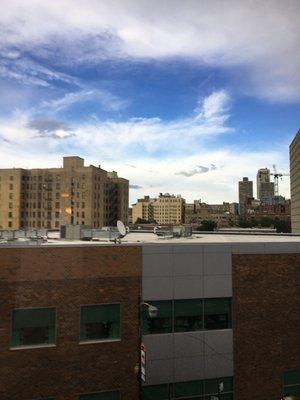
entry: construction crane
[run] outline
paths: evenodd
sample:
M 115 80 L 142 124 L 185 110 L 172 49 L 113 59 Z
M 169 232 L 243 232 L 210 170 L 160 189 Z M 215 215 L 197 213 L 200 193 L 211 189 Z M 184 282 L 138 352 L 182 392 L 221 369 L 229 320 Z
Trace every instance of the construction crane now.
M 274 194 L 275 196 L 279 196 L 279 176 L 282 179 L 283 176 L 289 176 L 290 174 L 285 173 L 281 173 L 277 172 L 277 170 L 276 165 L 273 165 L 273 173 L 271 173 L 269 174 L 274 176 Z

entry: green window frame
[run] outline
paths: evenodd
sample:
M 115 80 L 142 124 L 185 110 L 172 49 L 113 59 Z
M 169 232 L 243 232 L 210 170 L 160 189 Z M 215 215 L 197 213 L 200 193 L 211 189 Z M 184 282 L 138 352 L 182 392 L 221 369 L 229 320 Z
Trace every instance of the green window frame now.
M 12 314 L 11 348 L 23 347 L 42 346 L 55 345 L 56 339 L 56 309 L 52 307 L 47 308 L 31 308 L 13 309 Z
M 173 304 L 172 300 L 164 300 L 160 301 L 150 301 L 151 305 L 152 305 L 158 308 L 158 313 L 157 317 L 153 318 L 149 316 L 147 307 L 143 307 L 142 316 L 142 331 L 143 335 L 150 334 L 171 333 L 173 325 L 172 320 Z
M 294 370 L 285 371 L 284 374 L 284 384 L 283 395 L 286 396 L 296 396 L 295 399 L 296 400 L 300 399 L 300 369 L 292 369 Z
M 204 329 L 207 330 L 230 329 L 232 326 L 232 313 L 231 298 L 213 298 L 209 299 L 204 299 Z
M 174 332 L 183 332 L 198 331 L 203 329 L 203 303 L 202 299 L 189 299 L 185 300 L 174 300 Z
M 115 390 L 117 391 L 112 391 L 98 392 L 83 394 L 78 396 L 78 400 L 119 400 L 120 398 L 120 394 L 119 390 Z
M 98 305 L 89 305 L 81 306 L 80 315 L 80 342 L 88 342 L 103 341 L 120 340 L 120 304 L 100 304 Z

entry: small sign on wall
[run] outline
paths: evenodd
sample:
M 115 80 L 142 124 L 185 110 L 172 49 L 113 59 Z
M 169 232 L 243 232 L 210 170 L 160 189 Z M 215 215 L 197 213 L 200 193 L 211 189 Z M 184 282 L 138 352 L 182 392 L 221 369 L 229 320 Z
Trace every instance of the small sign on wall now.
M 141 344 L 140 358 L 141 372 L 140 370 L 141 376 L 141 381 L 145 383 L 146 381 L 146 348 L 143 342 Z

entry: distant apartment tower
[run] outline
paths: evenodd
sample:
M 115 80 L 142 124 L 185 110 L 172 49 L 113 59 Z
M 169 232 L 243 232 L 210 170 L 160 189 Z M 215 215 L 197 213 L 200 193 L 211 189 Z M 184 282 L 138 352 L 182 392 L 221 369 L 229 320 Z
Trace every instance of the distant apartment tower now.
M 133 224 L 138 218 L 146 220 L 150 222 L 155 221 L 159 224 L 178 224 L 183 223 L 184 219 L 184 212 L 185 200 L 179 195 L 175 196 L 167 193 L 165 194 L 160 193 L 158 198 L 151 199 L 149 196 L 146 196 L 142 199 L 138 199 L 137 203 L 132 205 Z
M 274 196 L 274 183 L 270 181 L 270 170 L 267 168 L 263 168 L 258 170 L 257 175 L 257 198 L 262 201 L 260 202 L 265 202 L 269 200 L 270 198 Z
M 243 177 L 243 181 L 239 181 L 239 186 L 238 184 L 239 190 L 239 205 L 240 215 L 244 215 L 246 211 L 246 206 L 248 201 L 253 198 L 253 182 L 249 181 L 248 177 Z
M 291 213 L 292 233 L 300 233 L 300 129 L 294 139 L 290 145 L 290 171 L 291 193 Z
M 83 158 L 75 156 L 63 158 L 63 168 L 31 169 L 0 169 L 0 229 L 40 228 L 56 229 L 65 224 L 84 224 L 96 227 L 115 225 L 118 218 L 126 224 L 128 219 L 128 203 L 129 181 L 119 177 L 115 171 L 109 173 L 99 167 L 91 166 L 85 167 Z

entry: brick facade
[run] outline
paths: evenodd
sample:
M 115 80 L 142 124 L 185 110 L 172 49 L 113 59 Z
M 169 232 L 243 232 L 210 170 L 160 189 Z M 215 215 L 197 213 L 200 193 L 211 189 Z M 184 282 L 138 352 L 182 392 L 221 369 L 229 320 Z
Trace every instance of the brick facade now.
M 233 270 L 233 294 L 234 316 L 233 322 L 234 342 L 234 361 L 235 399 L 240 400 L 280 400 L 282 392 L 284 371 L 295 368 L 300 368 L 300 300 L 299 296 L 300 288 L 300 254 L 250 254 L 240 255 L 236 254 L 232 256 Z
M 138 384 L 134 369 L 139 357 L 138 343 L 140 281 L 141 271 L 141 248 L 136 246 L 104 246 L 83 245 L 74 247 L 0 248 L 0 291 L 1 295 L 0 308 L 0 400 L 33 400 L 52 396 L 59 400 L 75 400 L 79 394 L 108 390 L 120 389 L 122 400 L 134 400 L 138 398 Z M 15 350 L 9 349 L 12 309 L 25 307 L 56 307 L 57 317 L 57 338 L 55 347 Z M 80 305 L 121 302 L 121 341 L 91 344 L 79 344 Z

